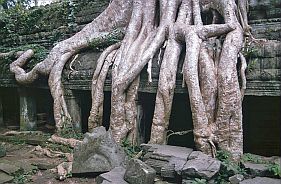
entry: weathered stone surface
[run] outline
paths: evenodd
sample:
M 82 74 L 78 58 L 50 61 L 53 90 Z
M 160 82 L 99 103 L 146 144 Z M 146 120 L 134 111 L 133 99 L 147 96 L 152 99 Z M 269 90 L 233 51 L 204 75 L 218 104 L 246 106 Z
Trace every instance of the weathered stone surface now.
M 221 162 L 216 159 L 212 158 L 207 155 L 203 153 L 198 151 L 195 151 L 190 154 L 189 159 L 182 169 L 182 177 L 185 178 L 190 178 L 188 177 L 195 178 L 203 178 L 208 180 L 212 178 L 213 176 L 219 172 L 221 164 Z
M 264 177 L 255 177 L 257 178 L 243 180 L 243 181 L 238 184 L 280 184 L 281 182 L 281 180 L 280 179 L 276 179 Z
M 36 101 L 35 99 L 30 92 L 24 88 L 20 89 L 22 88 L 18 89 L 18 90 L 20 98 L 20 130 L 23 131 L 29 131 L 36 130 L 37 128 L 36 109 Z
M 11 176 L 5 173 L 0 171 L 0 184 L 5 183 L 12 182 L 12 181 L 14 177 Z
M 118 166 L 123 166 L 123 164 L 126 159 L 126 155 L 121 147 L 116 143 L 112 137 L 111 131 L 106 131 L 104 127 L 96 127 L 92 133 L 86 133 L 83 142 L 75 147 L 74 150 L 73 173 L 88 173 L 95 172 L 93 173 L 107 172 Z
M 183 179 L 182 182 L 182 184 L 194 184 L 194 180 Z
M 56 167 L 56 165 L 52 163 L 42 162 L 44 163 L 37 163 L 36 165 L 38 169 L 42 170 L 46 170 L 51 169 Z
M 243 166 L 251 175 L 256 176 L 268 176 L 269 174 L 269 170 L 267 164 L 259 164 L 247 162 L 245 162 L 244 164 L 243 162 Z
M 175 146 L 165 145 L 143 144 L 141 146 L 143 150 L 147 152 L 144 158 L 145 163 L 146 163 L 156 170 L 157 173 L 166 178 L 174 178 L 178 176 L 176 175 L 181 175 L 181 171 L 187 160 L 189 156 L 192 152 L 193 150 L 189 148 Z
M 20 170 L 20 167 L 18 167 L 14 165 L 4 163 L 0 163 L 0 171 L 2 171 L 10 175 L 11 175 L 17 171 Z
M 126 168 L 126 171 L 124 177 L 125 181 L 130 182 L 128 183 L 145 184 L 153 184 L 156 176 L 156 171 L 151 167 L 140 160 L 138 159 L 131 159 L 128 164 Z
M 0 158 L 6 156 L 6 150 L 3 144 L 0 144 Z
M 109 172 L 99 175 L 96 179 L 97 184 L 129 184 L 123 179 L 124 177 L 124 175 L 126 171 L 125 168 L 121 167 L 117 167 L 113 169 Z
M 239 182 L 241 182 L 244 178 L 244 176 L 240 174 L 236 174 L 236 175 L 229 177 L 229 180 L 231 184 L 239 184 Z

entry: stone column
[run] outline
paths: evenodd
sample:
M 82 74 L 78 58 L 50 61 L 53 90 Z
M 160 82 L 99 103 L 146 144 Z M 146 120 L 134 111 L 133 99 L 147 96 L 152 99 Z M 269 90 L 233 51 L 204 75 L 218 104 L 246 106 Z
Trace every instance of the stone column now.
M 32 89 L 23 88 L 19 88 L 18 91 L 20 99 L 20 131 L 32 131 L 37 129 L 36 106 L 36 102 L 35 97 L 31 92 Z
M 76 132 L 82 132 L 82 123 L 81 106 L 80 108 L 81 102 L 79 96 L 76 94 L 74 90 L 65 89 L 65 98 L 68 109 L 69 112 L 73 122 L 73 126 Z
M 143 111 L 143 107 L 140 101 L 138 100 L 136 101 L 137 105 L 137 117 L 136 119 L 137 123 L 136 127 L 137 131 L 136 129 L 137 135 L 137 144 L 139 145 L 145 142 L 145 125 L 143 121 L 144 112 Z
M 3 101 L 2 103 L 2 97 L 0 93 L 0 127 L 4 127 L 4 123 L 3 116 L 4 115 L 3 110 L 3 103 L 2 105 Z

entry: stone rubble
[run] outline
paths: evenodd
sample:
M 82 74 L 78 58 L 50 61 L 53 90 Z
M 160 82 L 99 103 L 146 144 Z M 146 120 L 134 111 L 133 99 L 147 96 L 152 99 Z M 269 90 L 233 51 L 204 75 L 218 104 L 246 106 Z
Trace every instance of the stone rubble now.
M 281 180 L 280 179 L 276 179 L 265 177 L 256 177 L 252 179 L 248 179 L 244 180 L 238 184 L 280 184 L 281 182 Z
M 153 184 L 156 177 L 156 171 L 151 167 L 145 163 L 138 159 L 131 159 L 127 165 L 126 170 L 124 177 L 125 181 L 129 182 L 127 183 L 144 184 Z
M 148 152 L 144 157 L 144 161 L 153 168 L 155 169 L 158 174 L 165 178 L 176 178 L 180 176 L 184 179 L 195 178 L 203 178 L 209 180 L 219 172 L 221 164 L 218 160 L 211 157 L 199 151 L 194 151 L 191 149 L 183 147 L 171 146 L 167 145 L 163 145 L 143 144 L 142 148 Z
M 104 173 L 98 176 L 96 179 L 97 184 L 130 184 L 128 183 L 123 179 L 124 177 L 124 175 L 126 171 L 126 169 L 122 167 L 117 167 L 113 169 L 110 172 Z
M 78 144 L 74 149 L 73 158 L 74 156 L 73 164 L 73 168 L 72 173 L 76 174 L 83 173 L 101 173 L 111 171 L 113 168 L 125 165 L 124 164 L 126 159 L 126 155 L 124 151 L 113 139 L 110 131 L 106 131 L 104 127 L 96 127 L 92 133 L 86 133 L 83 142 Z

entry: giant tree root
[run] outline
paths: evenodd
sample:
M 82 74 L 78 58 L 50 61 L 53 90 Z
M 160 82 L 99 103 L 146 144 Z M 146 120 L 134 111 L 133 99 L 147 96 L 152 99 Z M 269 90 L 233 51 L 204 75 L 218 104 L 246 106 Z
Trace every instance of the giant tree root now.
M 72 148 L 74 148 L 77 144 L 83 142 L 73 138 L 67 138 L 69 139 L 61 137 L 60 137 L 54 134 L 55 135 L 50 136 L 52 137 L 48 139 L 49 142 L 61 144 L 68 146 Z
M 11 65 L 11 69 L 16 75 L 17 82 L 26 83 L 31 82 L 41 74 L 49 74 L 49 84 L 54 101 L 54 114 L 58 132 L 71 118 L 66 106 L 61 78 L 62 71 L 65 64 L 70 58 L 84 48 L 114 34 L 115 28 L 126 28 L 125 34 L 122 41 L 105 49 L 100 58 L 93 76 L 92 89 L 92 107 L 89 119 L 89 130 L 101 124 L 103 95 L 103 85 L 107 73 L 112 64 L 112 89 L 110 127 L 114 138 L 119 143 L 126 138 L 134 144 L 136 136 L 136 104 L 140 73 L 148 63 L 148 75 L 150 83 L 152 79 L 151 66 L 156 61 L 160 66 L 160 71 L 155 110 L 152 124 L 151 143 L 165 143 L 169 122 L 175 86 L 176 77 L 179 61 L 182 55 L 184 62 L 182 68 L 183 78 L 188 90 L 193 120 L 193 130 L 196 147 L 206 153 L 215 155 L 216 149 L 225 149 L 229 151 L 237 158 L 243 153 L 242 134 L 242 100 L 246 82 L 244 73 L 246 67 L 244 57 L 240 54 L 241 68 L 241 76 L 243 81 L 241 90 L 238 81 L 237 66 L 238 56 L 244 43 L 244 31 L 249 32 L 247 17 L 246 1 L 241 0 L 237 1 L 231 0 L 150 0 L 146 1 L 138 0 L 113 0 L 105 11 L 83 29 L 72 37 L 56 45 L 45 60 L 35 66 L 33 70 L 27 73 L 21 68 L 32 55 L 32 51 L 26 51 Z M 202 12 L 212 13 L 211 21 L 202 22 Z

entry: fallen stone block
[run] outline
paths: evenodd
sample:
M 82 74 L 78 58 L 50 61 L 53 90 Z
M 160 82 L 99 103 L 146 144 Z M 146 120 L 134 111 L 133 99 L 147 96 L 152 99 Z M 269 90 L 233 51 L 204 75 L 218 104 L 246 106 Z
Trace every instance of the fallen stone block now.
M 72 173 L 76 174 L 83 173 L 98 173 L 107 172 L 118 166 L 123 166 L 126 159 L 126 155 L 124 151 L 114 140 L 112 136 L 111 131 L 106 131 L 104 127 L 96 127 L 92 133 L 86 133 L 83 142 L 78 144 L 74 149 L 73 158 L 74 156 L 73 165 L 73 169 Z
M 213 177 L 218 173 L 220 169 L 221 163 L 220 161 L 207 155 L 203 153 L 198 151 L 193 151 L 195 152 L 191 153 L 189 159 L 191 159 L 187 161 L 182 170 L 182 177 L 185 178 L 201 178 L 209 180 Z
M 110 172 L 104 173 L 98 176 L 96 179 L 97 184 L 129 184 L 123 179 L 124 177 L 124 175 L 126 171 L 125 168 L 121 167 L 117 167 L 113 169 Z
M 175 178 L 181 174 L 182 169 L 185 164 L 186 163 L 189 156 L 192 152 L 193 150 L 189 148 L 174 146 L 166 145 L 144 144 L 140 145 L 144 151 L 147 152 L 144 156 L 144 162 L 149 165 L 156 170 L 156 172 L 165 178 Z
M 127 183 L 138 184 L 153 184 L 156 176 L 156 171 L 151 167 L 140 160 L 138 159 L 131 159 L 127 165 L 126 170 L 124 177 L 125 181 L 129 182 Z
M 248 179 L 244 180 L 238 184 L 280 184 L 281 182 L 281 180 L 280 179 L 276 179 L 264 177 L 256 177 L 252 179 Z
M 20 167 L 13 165 L 4 163 L 0 163 L 0 171 L 2 171 L 10 175 L 11 175 L 21 169 Z
M 266 164 L 259 164 L 247 162 L 243 163 L 242 165 L 245 169 L 250 174 L 253 176 L 269 176 L 270 174 L 270 170 L 269 172 L 268 165 Z
M 12 181 L 14 177 L 11 176 L 1 171 L 0 172 L 0 182 L 1 184 L 4 183 L 8 183 L 12 182 Z

